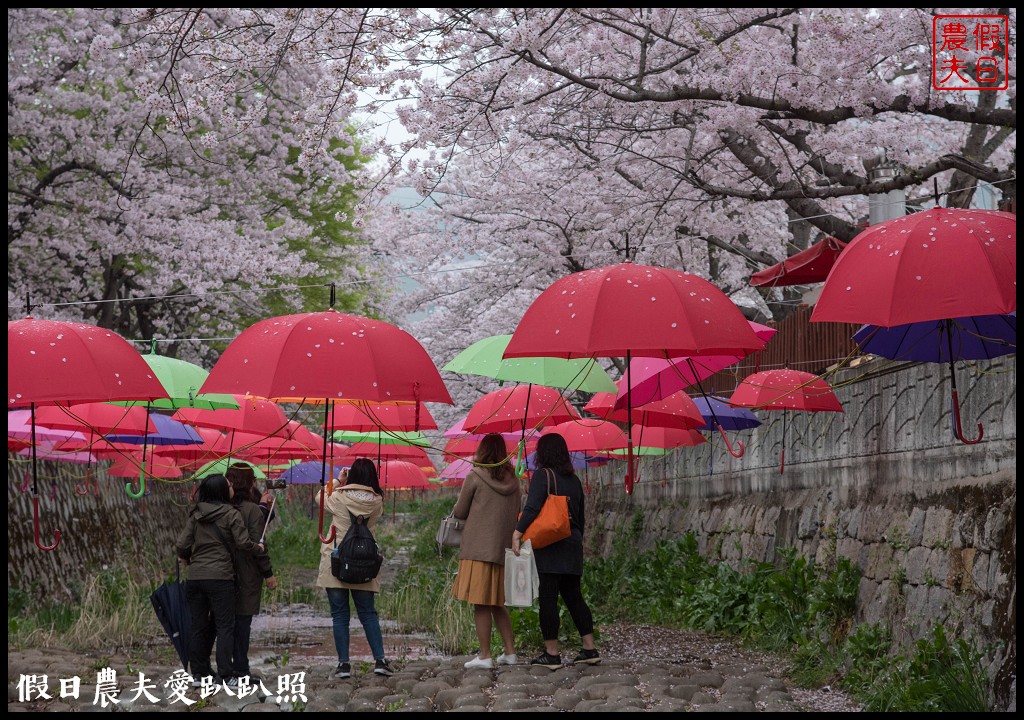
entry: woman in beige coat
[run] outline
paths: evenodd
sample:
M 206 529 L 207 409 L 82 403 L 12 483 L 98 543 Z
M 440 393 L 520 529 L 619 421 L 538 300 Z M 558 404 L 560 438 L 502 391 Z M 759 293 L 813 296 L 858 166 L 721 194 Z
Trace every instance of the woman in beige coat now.
M 506 445 L 500 434 L 487 434 L 480 442 L 474 460 L 475 467 L 465 480 L 454 510 L 454 517 L 466 520 L 461 541 L 458 570 L 452 593 L 455 598 L 474 604 L 475 625 L 480 645 L 480 655 L 464 664 L 466 668 L 494 668 L 490 646 L 492 619 L 503 640 L 504 653 L 498 656 L 497 664 L 512 665 L 517 662 L 510 616 L 504 604 L 504 549 L 511 547 L 510 536 L 516 524 L 521 502 L 520 486 L 509 461 Z
M 335 546 L 331 544 L 322 544 L 317 586 L 326 589 L 333 621 L 333 632 L 338 658 L 335 678 L 347 678 L 351 676 L 349 653 L 350 593 L 376 663 L 374 673 L 388 676 L 394 673 L 385 657 L 382 634 L 375 606 L 375 594 L 381 590 L 379 577 L 363 584 L 349 584 L 336 579 L 331 572 L 331 554 Z M 365 518 L 368 528 L 372 531 L 383 512 L 383 494 L 380 487 L 376 468 L 372 461 L 361 457 L 355 461 L 350 469 L 343 471 L 339 480 L 343 485 L 332 490 L 325 501 L 325 508 L 333 517 L 332 524 L 336 531 L 336 542 L 340 544 L 351 525 L 350 515 Z

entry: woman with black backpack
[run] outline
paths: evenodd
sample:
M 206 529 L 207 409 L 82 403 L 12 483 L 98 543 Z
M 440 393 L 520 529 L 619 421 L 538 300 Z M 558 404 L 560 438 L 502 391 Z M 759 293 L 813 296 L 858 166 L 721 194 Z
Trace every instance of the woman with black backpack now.
M 339 480 L 341 487 L 335 486 L 324 500 L 325 510 L 331 513 L 336 535 L 335 544 L 322 544 L 317 587 L 325 588 L 330 606 L 333 623 L 333 634 L 339 661 L 334 676 L 338 678 L 352 677 L 349 653 L 350 594 L 375 661 L 374 673 L 389 676 L 394 673 L 385 656 L 382 633 L 375 605 L 375 595 L 381 588 L 379 577 L 375 577 L 367 582 L 357 584 L 340 581 L 332 573 L 332 553 L 337 545 L 341 545 L 352 524 L 352 517 L 363 523 L 372 531 L 383 512 L 383 496 L 374 462 L 361 457 L 355 461 L 350 469 L 342 470 Z

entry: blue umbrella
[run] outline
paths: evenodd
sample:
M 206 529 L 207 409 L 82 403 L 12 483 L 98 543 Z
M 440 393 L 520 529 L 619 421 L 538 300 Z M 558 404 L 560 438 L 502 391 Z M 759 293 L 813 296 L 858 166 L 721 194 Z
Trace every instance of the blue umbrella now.
M 332 465 L 329 472 L 324 473 L 324 464 L 316 461 L 308 461 L 294 465 L 283 472 L 278 479 L 289 485 L 311 484 L 320 484 L 322 477 L 336 478 L 341 470 L 348 466 L 340 465 Z
M 144 436 L 140 435 L 133 435 L 113 434 L 105 436 L 109 442 L 141 444 L 160 445 L 186 445 L 203 444 L 203 439 L 195 429 L 169 417 L 155 413 L 150 413 L 150 419 L 157 431 Z
M 983 315 L 905 324 L 887 328 L 873 325 L 865 325 L 852 336 L 864 352 L 895 360 L 925 362 L 947 362 L 958 360 L 970 360 L 989 359 L 1016 352 L 1016 317 L 1014 313 L 1006 315 Z
M 699 431 L 714 431 L 720 425 L 727 430 L 739 430 L 748 429 L 760 426 L 762 423 L 753 412 L 746 408 L 733 407 L 720 397 L 714 396 L 694 398 L 694 402 L 707 422 L 702 426 L 695 429 Z
M 982 315 L 920 322 L 888 327 L 864 325 L 853 337 L 863 351 L 895 360 L 926 362 L 944 362 L 949 364 L 952 393 L 952 415 L 955 437 L 966 444 L 975 444 L 983 438 L 983 427 L 979 422 L 977 439 L 969 440 L 963 435 L 954 364 L 955 360 L 970 360 L 989 359 L 1016 352 L 1016 311 L 1009 314 Z

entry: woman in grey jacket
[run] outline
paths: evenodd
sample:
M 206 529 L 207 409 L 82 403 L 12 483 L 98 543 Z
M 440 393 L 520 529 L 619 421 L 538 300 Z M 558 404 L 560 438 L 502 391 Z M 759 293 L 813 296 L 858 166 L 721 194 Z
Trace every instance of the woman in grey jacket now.
M 494 668 L 490 646 L 492 619 L 503 640 L 504 653 L 498 656 L 497 664 L 512 665 L 517 662 L 510 616 L 505 606 L 504 589 L 504 554 L 515 526 L 521 502 L 520 486 L 510 463 L 505 442 L 501 435 L 492 433 L 485 436 L 480 442 L 473 461 L 475 466 L 464 482 L 454 510 L 454 517 L 466 520 L 461 541 L 458 570 L 452 592 L 453 597 L 473 604 L 476 630 L 480 644 L 480 654 L 464 664 L 466 668 Z
M 232 661 L 235 615 L 235 579 L 233 551 L 263 552 L 263 547 L 250 538 L 240 514 L 230 503 L 231 489 L 226 477 L 218 474 L 205 477 L 199 486 L 198 499 L 176 544 L 178 555 L 189 565 L 186 592 L 192 621 L 189 645 L 189 668 L 194 684 L 198 686 L 201 678 L 213 676 L 210 655 L 216 637 L 217 671 L 225 685 L 237 686 L 237 676 Z

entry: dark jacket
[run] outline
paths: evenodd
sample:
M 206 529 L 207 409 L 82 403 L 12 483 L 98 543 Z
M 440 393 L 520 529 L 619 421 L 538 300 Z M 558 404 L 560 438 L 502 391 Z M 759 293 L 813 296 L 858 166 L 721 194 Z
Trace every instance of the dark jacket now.
M 190 513 L 186 526 L 178 537 L 176 548 L 179 556 L 189 562 L 188 575 L 189 580 L 234 580 L 233 550 L 237 549 L 253 553 L 257 544 L 250 538 L 240 513 L 230 504 L 199 502 Z M 219 528 L 220 534 L 214 528 Z
M 526 503 L 515 529 L 524 533 L 536 517 L 548 496 L 548 479 L 551 478 L 552 494 L 566 496 L 570 515 L 570 536 L 546 547 L 534 550 L 538 573 L 550 573 L 574 575 L 583 575 L 583 536 L 585 523 L 583 486 L 574 474 L 569 476 L 558 474 L 551 470 L 539 469 L 533 473 L 529 485 Z
M 264 578 L 273 577 L 273 572 L 269 555 L 265 553 L 255 554 L 237 549 L 235 553 L 236 583 L 237 587 L 235 612 L 239 615 L 254 615 L 259 612 L 263 582 Z M 257 504 L 249 501 L 243 501 L 236 506 L 245 524 L 250 539 L 258 543 L 262 535 L 266 520 L 266 517 Z
M 453 512 L 454 517 L 466 520 L 460 547 L 459 559 L 474 560 L 504 565 L 505 548 L 511 548 L 511 539 L 521 504 L 521 493 L 519 481 L 510 469 L 497 480 L 493 479 L 488 468 L 474 468 L 465 479 Z

